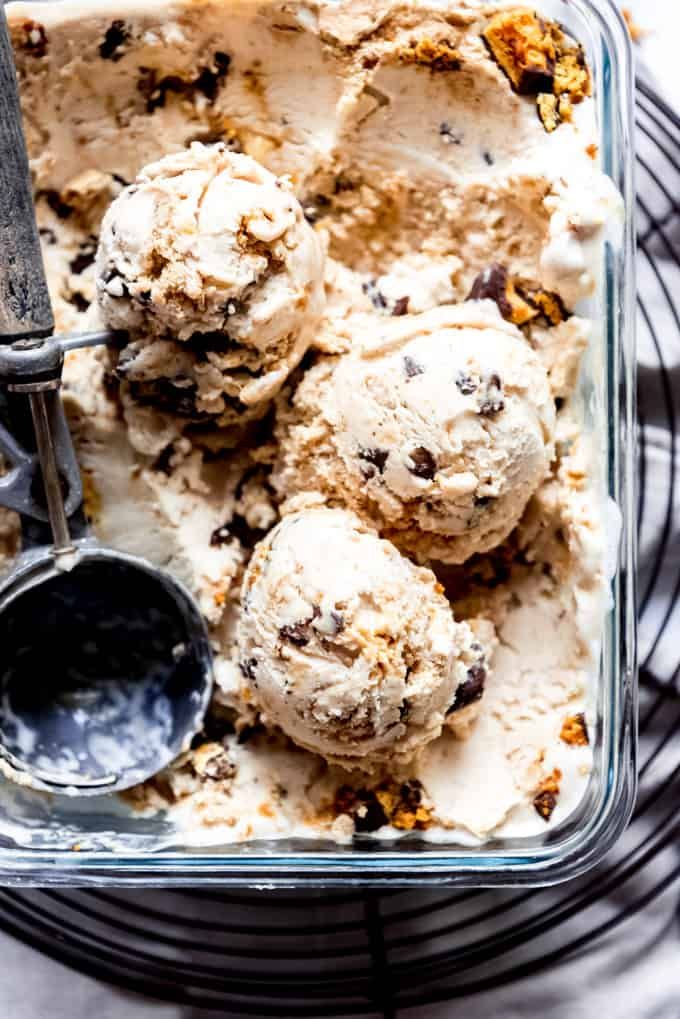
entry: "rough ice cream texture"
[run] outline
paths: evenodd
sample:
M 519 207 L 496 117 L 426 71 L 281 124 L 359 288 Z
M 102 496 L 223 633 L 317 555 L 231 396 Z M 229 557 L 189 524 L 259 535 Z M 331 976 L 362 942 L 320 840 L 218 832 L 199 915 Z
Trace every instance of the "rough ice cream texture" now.
M 214 415 L 223 424 L 274 395 L 308 348 L 323 307 L 323 251 L 286 179 L 276 177 L 250 157 L 228 151 L 224 145 L 192 144 L 187 150 L 170 155 L 144 168 L 113 202 L 104 217 L 96 261 L 98 301 L 107 326 L 129 334 L 133 342 L 120 353 L 117 371 L 144 400 L 183 414 Z
M 389 319 L 378 327 L 359 318 L 353 352 L 309 371 L 295 395 L 291 412 L 284 409 L 278 482 L 281 491 L 292 493 L 292 505 L 315 493 L 335 504 L 344 502 L 419 559 L 457 563 L 497 546 L 517 523 L 531 495 L 547 475 L 553 455 L 554 405 L 544 366 L 515 327 L 503 321 L 492 302 L 472 302 L 463 306 L 443 307 L 420 315 Z
M 431 571 L 414 565 L 347 511 L 320 508 L 287 516 L 256 549 L 245 575 L 239 629 L 240 667 L 253 697 L 268 721 L 278 725 L 298 744 L 344 767 L 372 770 L 379 762 L 407 760 L 440 734 L 448 711 L 453 709 L 460 686 L 475 680 L 483 686 L 486 670 L 485 650 L 468 623 L 457 623 Z

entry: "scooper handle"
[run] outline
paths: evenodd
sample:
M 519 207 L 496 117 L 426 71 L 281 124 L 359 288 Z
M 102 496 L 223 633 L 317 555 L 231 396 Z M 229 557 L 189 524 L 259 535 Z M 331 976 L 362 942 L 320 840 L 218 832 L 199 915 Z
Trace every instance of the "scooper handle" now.
M 4 7 L 0 3 L 0 343 L 19 339 L 49 336 L 55 329 L 33 207 L 28 159 L 24 140 L 15 68 Z

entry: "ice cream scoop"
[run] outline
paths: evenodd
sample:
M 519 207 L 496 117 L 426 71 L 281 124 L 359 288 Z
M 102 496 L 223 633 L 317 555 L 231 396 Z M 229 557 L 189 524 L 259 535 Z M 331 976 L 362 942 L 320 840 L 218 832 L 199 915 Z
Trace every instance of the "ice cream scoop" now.
M 28 165 L 22 134 L 14 68 L 4 14 L 0 10 L 0 386 L 7 391 L 10 417 L 22 441 L 0 425 L 0 450 L 10 469 L 0 480 L 0 503 L 51 529 L 51 543 L 35 544 L 24 526 L 24 550 L 8 575 L 0 580 L 0 767 L 9 777 L 34 788 L 71 795 L 84 795 L 124 789 L 151 776 L 185 748 L 200 725 L 210 697 L 212 679 L 210 645 L 201 615 L 185 588 L 146 562 L 102 547 L 84 534 L 72 535 L 70 520 L 83 499 L 79 473 L 59 394 L 64 349 L 89 343 L 92 339 L 61 340 L 51 337 L 53 322 L 32 205 Z
M 198 420 L 210 419 L 225 427 L 261 414 L 266 401 L 276 393 L 309 346 L 324 303 L 322 248 L 287 180 L 275 176 L 249 156 L 229 151 L 224 144 L 195 144 L 142 169 L 136 180 L 115 199 L 104 217 L 96 262 L 98 303 L 108 327 L 126 332 L 130 340 L 120 352 L 115 370 L 123 385 L 123 400 Z
M 282 451 L 275 480 L 283 496 L 293 491 L 319 492 L 330 502 L 343 501 L 406 551 L 423 561 L 458 563 L 498 545 L 516 525 L 528 501 L 547 474 L 553 454 L 555 410 L 545 369 L 520 332 L 502 319 L 489 301 L 439 308 L 422 314 L 383 321 L 356 316 L 356 347 L 346 356 L 325 362 L 309 371 L 295 394 L 292 410 L 283 406 Z
M 412 563 L 348 511 L 319 508 L 290 514 L 257 547 L 244 578 L 239 634 L 240 668 L 252 697 L 268 720 L 280 726 L 294 742 L 344 767 L 371 770 L 376 764 L 408 760 L 440 733 L 448 713 L 475 699 L 459 695 L 471 682 L 480 698 L 487 667 L 484 648 L 468 623 L 456 621 L 432 571 Z

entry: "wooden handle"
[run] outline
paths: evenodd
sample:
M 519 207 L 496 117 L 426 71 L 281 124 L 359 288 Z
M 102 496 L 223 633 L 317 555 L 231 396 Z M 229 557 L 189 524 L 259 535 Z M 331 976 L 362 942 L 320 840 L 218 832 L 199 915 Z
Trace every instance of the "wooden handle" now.
M 54 325 L 33 206 L 29 167 L 23 131 L 13 55 L 4 8 L 0 2 L 0 342 L 7 342 L 15 339 L 51 335 Z

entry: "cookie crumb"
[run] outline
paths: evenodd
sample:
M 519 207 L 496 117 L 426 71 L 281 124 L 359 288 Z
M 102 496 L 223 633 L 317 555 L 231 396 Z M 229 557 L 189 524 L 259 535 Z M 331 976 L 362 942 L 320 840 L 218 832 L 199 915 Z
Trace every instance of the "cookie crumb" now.
M 630 8 L 624 7 L 622 10 L 622 14 L 624 19 L 633 43 L 638 44 L 647 33 L 647 30 L 643 28 L 635 21 L 633 13 Z
M 453 44 L 447 40 L 434 40 L 428 37 L 417 40 L 412 40 L 409 45 L 399 52 L 399 61 L 404 64 L 412 64 L 424 66 L 435 72 L 460 70 L 462 63 L 461 56 Z
M 562 777 L 562 772 L 556 767 L 541 783 L 537 792 L 533 800 L 533 806 L 539 814 L 546 822 L 549 821 L 557 804 L 557 800 L 560 790 L 560 784 Z
M 571 716 L 567 716 L 563 722 L 560 734 L 560 739 L 564 742 L 570 745 L 583 746 L 589 745 L 589 737 L 585 714 L 582 712 Z

